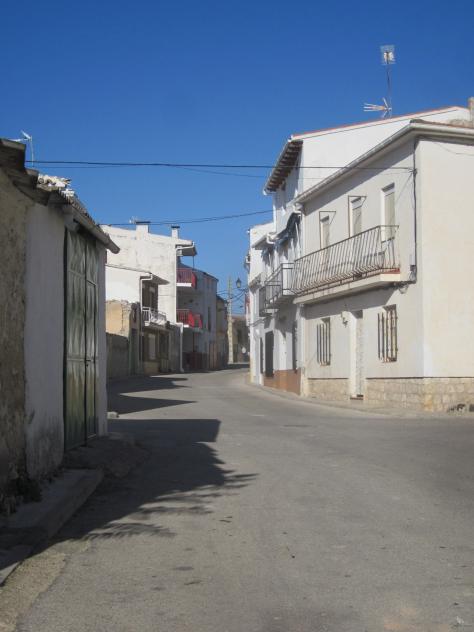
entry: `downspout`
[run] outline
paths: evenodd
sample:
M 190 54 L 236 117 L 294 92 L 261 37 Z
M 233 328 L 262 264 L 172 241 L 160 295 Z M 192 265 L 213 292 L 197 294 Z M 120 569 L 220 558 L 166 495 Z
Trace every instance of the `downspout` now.
M 419 138 L 415 138 L 413 148 L 413 198 L 414 220 L 414 260 L 413 264 L 410 264 L 410 283 L 417 283 L 418 267 L 418 233 L 417 202 L 417 193 L 416 189 L 417 183 L 417 176 L 416 153 L 419 143 Z

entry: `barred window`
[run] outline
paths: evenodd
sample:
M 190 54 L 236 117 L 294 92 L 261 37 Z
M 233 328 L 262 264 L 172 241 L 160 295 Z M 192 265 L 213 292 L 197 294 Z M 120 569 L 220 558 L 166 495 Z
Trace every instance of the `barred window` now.
M 325 366 L 330 364 L 331 356 L 331 348 L 330 325 L 330 319 L 325 317 L 317 326 L 317 360 L 319 364 Z
M 397 359 L 398 344 L 397 346 L 397 315 L 396 306 L 389 306 L 384 308 L 382 312 L 378 314 L 378 351 L 379 359 L 384 362 L 395 362 Z

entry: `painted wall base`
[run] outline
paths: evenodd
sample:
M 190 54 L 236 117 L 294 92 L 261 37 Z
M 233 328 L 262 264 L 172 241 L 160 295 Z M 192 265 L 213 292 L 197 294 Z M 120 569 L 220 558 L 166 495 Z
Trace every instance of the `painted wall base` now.
M 299 395 L 301 391 L 300 384 L 300 371 L 299 369 L 295 371 L 291 369 L 289 370 L 275 370 L 273 377 L 264 376 L 264 386 L 265 386 L 294 393 Z

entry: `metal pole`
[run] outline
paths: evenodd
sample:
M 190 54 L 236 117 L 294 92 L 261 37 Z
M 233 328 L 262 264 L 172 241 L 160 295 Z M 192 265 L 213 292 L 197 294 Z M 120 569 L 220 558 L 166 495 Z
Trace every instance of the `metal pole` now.
M 232 291 L 232 277 L 229 276 L 228 283 L 228 363 L 231 364 L 233 363 L 233 334 L 232 311 L 232 298 L 233 300 Z

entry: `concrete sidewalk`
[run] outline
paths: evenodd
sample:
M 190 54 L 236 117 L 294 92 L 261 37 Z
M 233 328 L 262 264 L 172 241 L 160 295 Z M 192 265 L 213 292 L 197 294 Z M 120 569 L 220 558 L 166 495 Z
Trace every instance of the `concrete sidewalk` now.
M 34 551 L 44 545 L 79 509 L 96 489 L 105 476 L 122 477 L 129 473 L 132 468 L 146 459 L 148 455 L 146 451 L 136 446 L 130 435 L 112 433 L 106 437 L 99 437 L 93 440 L 86 446 L 75 449 L 66 454 L 61 472 L 50 482 L 43 484 L 40 501 L 24 503 L 14 514 L 0 518 L 0 586 L 4 584 L 9 575 Z

